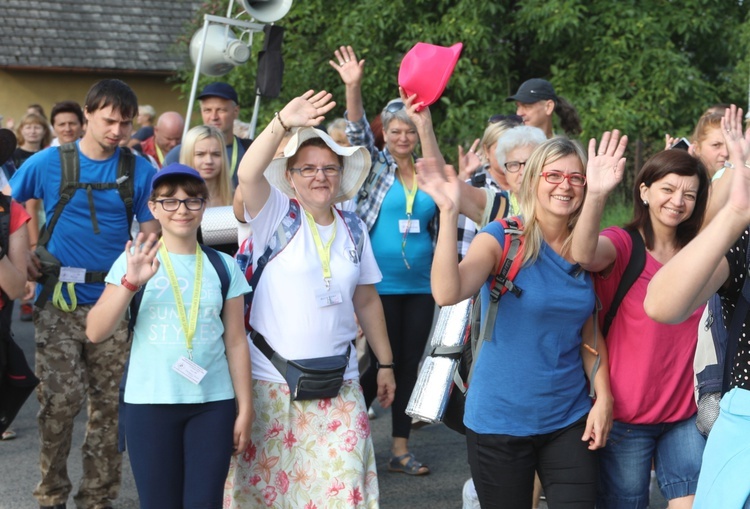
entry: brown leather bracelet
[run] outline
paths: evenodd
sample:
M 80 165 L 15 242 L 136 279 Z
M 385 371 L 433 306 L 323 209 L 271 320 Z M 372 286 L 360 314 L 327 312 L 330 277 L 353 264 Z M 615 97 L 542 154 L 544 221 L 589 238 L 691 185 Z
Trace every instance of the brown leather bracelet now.
M 125 275 L 123 275 L 121 279 L 121 285 L 132 292 L 137 292 L 141 288 L 131 283 L 127 280 Z
M 386 364 L 381 364 L 380 362 L 376 361 L 376 367 L 378 370 L 381 369 L 393 369 L 395 368 L 395 364 L 394 363 Z

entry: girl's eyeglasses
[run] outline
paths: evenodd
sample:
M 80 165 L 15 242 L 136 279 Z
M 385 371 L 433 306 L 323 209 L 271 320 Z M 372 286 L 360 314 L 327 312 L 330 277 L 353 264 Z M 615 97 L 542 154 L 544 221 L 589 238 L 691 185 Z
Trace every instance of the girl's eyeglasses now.
M 203 198 L 193 197 L 195 198 L 180 199 L 170 198 L 158 200 L 153 200 L 157 203 L 160 203 L 163 209 L 168 212 L 177 211 L 182 203 L 187 209 L 193 211 L 197 211 L 202 209 L 205 203 L 205 199 Z
M 540 173 L 549 184 L 561 184 L 566 178 L 571 186 L 582 187 L 586 185 L 586 176 L 579 173 L 565 174 L 558 171 L 548 171 Z

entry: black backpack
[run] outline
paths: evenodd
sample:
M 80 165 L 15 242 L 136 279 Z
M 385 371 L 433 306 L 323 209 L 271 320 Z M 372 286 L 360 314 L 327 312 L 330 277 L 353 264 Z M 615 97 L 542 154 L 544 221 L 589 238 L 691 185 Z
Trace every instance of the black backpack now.
M 35 303 L 36 307 L 43 307 L 58 284 L 61 265 L 59 260 L 46 249 L 56 225 L 64 209 L 79 189 L 83 189 L 87 194 L 94 235 L 100 232 L 93 200 L 93 191 L 116 189 L 124 205 L 129 234 L 134 216 L 133 203 L 136 159 L 134 154 L 127 148 L 120 148 L 116 180 L 112 182 L 94 183 L 80 183 L 80 160 L 76 143 L 72 142 L 59 146 L 61 166 L 60 197 L 51 217 L 40 233 L 36 253 L 41 263 L 42 275 L 39 280 L 42 288 Z M 86 271 L 86 283 L 102 283 L 108 272 L 101 271 Z

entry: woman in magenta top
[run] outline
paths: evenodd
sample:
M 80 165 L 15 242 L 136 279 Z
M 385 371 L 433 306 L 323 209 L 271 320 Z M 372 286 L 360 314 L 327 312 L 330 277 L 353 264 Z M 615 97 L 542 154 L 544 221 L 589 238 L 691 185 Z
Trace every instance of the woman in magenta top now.
M 702 309 L 698 309 L 684 322 L 672 325 L 657 323 L 646 315 L 643 305 L 648 285 L 655 273 L 698 233 L 704 215 L 709 189 L 708 175 L 701 161 L 680 150 L 667 150 L 657 154 L 646 162 L 636 177 L 633 193 L 634 205 L 633 219 L 625 228 L 613 227 L 597 232 L 607 197 L 623 177 L 624 161 L 615 159 L 587 169 L 589 190 L 573 238 L 573 256 L 585 268 L 595 274 L 595 287 L 602 304 L 600 323 L 610 306 L 633 250 L 633 242 L 627 230 L 637 231 L 645 244 L 646 260 L 641 274 L 622 300 L 607 335 L 611 386 L 614 402 L 614 424 L 605 448 L 601 449 L 597 503 L 599 509 L 623 508 L 632 509 L 647 508 L 649 501 L 650 473 L 653 461 L 659 485 L 671 509 L 692 507 L 705 440 L 695 426 L 696 408 L 693 389 L 693 360 L 697 338 L 697 329 Z

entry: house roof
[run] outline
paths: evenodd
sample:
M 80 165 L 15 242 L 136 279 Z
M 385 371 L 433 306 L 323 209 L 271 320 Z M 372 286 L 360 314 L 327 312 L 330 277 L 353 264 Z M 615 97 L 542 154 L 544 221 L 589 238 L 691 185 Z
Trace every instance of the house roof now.
M 174 72 L 187 62 L 187 51 L 177 51 L 175 45 L 180 37 L 189 36 L 188 25 L 203 2 L 188 0 L 97 0 L 3 0 L 0 28 L 0 67 L 19 69 L 109 71 L 164 74 Z

